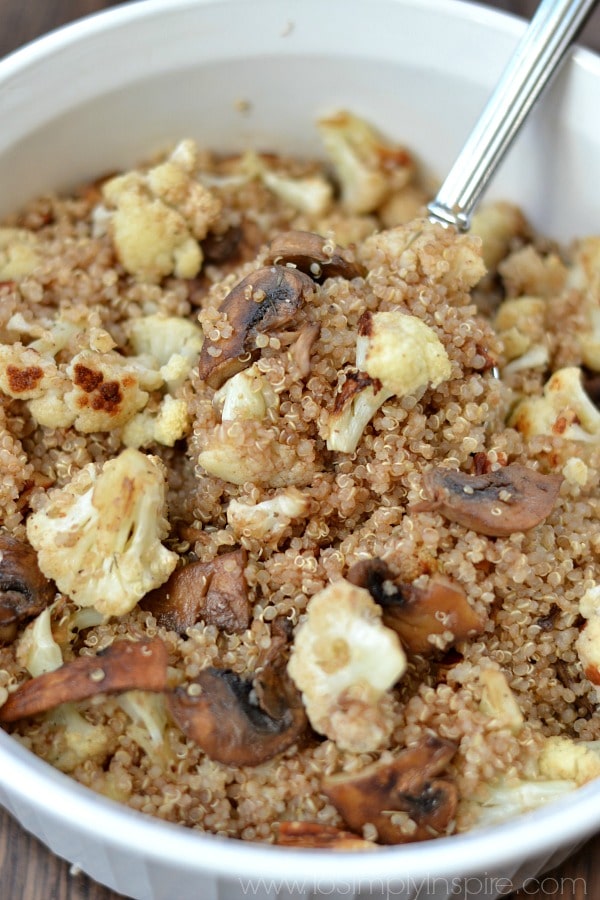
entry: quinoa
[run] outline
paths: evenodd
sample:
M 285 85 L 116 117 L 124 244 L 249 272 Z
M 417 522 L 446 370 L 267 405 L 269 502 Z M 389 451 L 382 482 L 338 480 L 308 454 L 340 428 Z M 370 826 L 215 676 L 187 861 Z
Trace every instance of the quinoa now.
M 365 275 L 324 278 L 286 326 L 258 336 L 252 352 L 253 370 L 273 401 L 262 418 L 240 417 L 223 429 L 219 404 L 195 362 L 172 395 L 185 403 L 188 427 L 170 446 L 149 438 L 140 448 L 160 460 L 166 473 L 169 532 L 163 543 L 183 564 L 209 564 L 225 553 L 244 548 L 249 625 L 231 633 L 201 616 L 181 632 L 163 624 L 143 601 L 124 614 L 73 626 L 81 612 L 68 594 L 59 590 L 51 610 L 51 631 L 65 662 L 97 653 L 119 640 L 161 639 L 169 652 L 169 689 L 189 687 L 210 666 L 250 679 L 277 652 L 286 663 L 299 629 L 308 622 L 309 601 L 364 560 L 384 560 L 395 583 L 425 589 L 435 574 L 458 584 L 482 625 L 477 634 L 456 639 L 451 627 L 432 636 L 430 653 L 406 653 L 406 671 L 377 701 L 386 736 L 376 749 L 350 748 L 314 728 L 261 765 L 228 765 L 213 759 L 172 720 L 163 695 L 102 694 L 69 705 L 101 739 L 83 744 L 62 707 L 5 726 L 18 741 L 86 786 L 144 813 L 208 833 L 273 843 L 283 820 L 347 828 L 346 820 L 324 789 L 324 779 L 384 765 L 434 736 L 456 747 L 443 775 L 457 789 L 458 810 L 438 833 L 448 834 L 475 826 L 491 789 L 545 779 L 536 762 L 550 738 L 589 743 L 600 740 L 597 694 L 589 659 L 581 659 L 580 638 L 586 622 L 579 601 L 599 583 L 599 515 L 600 429 L 574 433 L 583 420 L 575 412 L 563 427 L 524 429 L 510 419 L 522 398 L 541 398 L 550 373 L 575 367 L 590 376 L 588 282 L 581 277 L 576 248 L 556 248 L 513 210 L 515 223 L 485 275 L 477 267 L 490 239 L 482 219 L 466 237 L 420 219 L 426 195 L 416 164 L 408 182 L 396 188 L 392 175 L 388 192 L 372 210 L 353 212 L 336 193 L 326 209 L 300 210 L 255 173 L 247 157 L 221 157 L 202 151 L 191 174 L 216 200 L 205 235 L 194 238 L 205 258 L 196 275 L 179 277 L 175 270 L 152 281 L 126 269 L 114 229 L 100 225 L 104 180 L 83 186 L 69 197 L 49 195 L 36 200 L 4 224 L 34 235 L 35 261 L 27 272 L 0 281 L 0 342 L 5 346 L 40 338 L 15 323 L 15 315 L 46 329 L 61 315 L 81 324 L 78 350 L 109 335 L 122 358 L 133 357 L 130 324 L 146 316 L 178 317 L 200 325 L 217 361 L 233 329 L 221 304 L 239 282 L 265 265 L 273 238 L 292 229 L 314 232 L 350 250 Z M 28 520 L 87 466 L 100 467 L 123 451 L 126 424 L 95 431 L 39 423 L 28 400 L 0 392 L 0 506 L 3 532 L 26 542 Z M 357 338 L 365 315 L 395 311 L 416 317 L 426 324 L 446 352 L 451 374 L 434 387 L 384 399 L 362 430 L 355 450 L 346 453 L 327 447 L 337 397 L 355 363 Z M 515 463 L 563 478 L 553 509 L 537 526 L 500 536 L 482 534 L 423 505 L 425 474 L 437 466 L 469 473 L 497 471 Z M 269 534 L 233 528 L 227 512 L 234 503 L 257 506 L 291 487 L 301 492 L 304 512 Z M 542 338 L 535 332 L 520 356 L 507 356 L 507 331 L 494 327 L 498 311 L 507 300 L 538 296 L 544 300 Z M 0 647 L 0 695 L 3 700 L 31 678 L 24 648 L 33 625 L 23 620 L 14 639 Z M 336 175 L 318 163 L 265 155 L 261 164 L 287 180 L 317 177 L 335 186 Z M 483 672 L 501 672 L 522 719 L 516 722 L 486 709 Z M 201 464 L 218 433 L 218 447 L 231 444 L 247 477 L 230 480 Z M 309 370 L 304 372 L 292 348 L 303 330 L 312 326 Z M 417 825 L 400 809 L 394 819 L 409 841 Z M 535 346 L 543 351 L 541 365 L 513 364 Z M 151 388 L 145 409 L 156 413 L 163 394 Z M 377 842 L 377 827 L 365 820 L 361 836 Z M 55 359 L 64 369 L 74 351 L 63 347 Z M 171 158 L 166 155 L 138 169 L 143 172 Z M 208 242 L 220 240 L 221 257 Z M 527 335 L 528 323 L 511 326 Z M 281 644 L 282 622 L 289 634 Z

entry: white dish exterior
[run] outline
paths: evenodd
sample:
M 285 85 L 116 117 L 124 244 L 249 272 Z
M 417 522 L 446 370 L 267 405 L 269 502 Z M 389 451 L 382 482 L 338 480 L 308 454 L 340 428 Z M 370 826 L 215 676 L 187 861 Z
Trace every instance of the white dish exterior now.
M 442 175 L 449 167 L 523 30 L 523 22 L 459 0 L 194 0 L 141 0 L 89 18 L 41 39 L 0 63 L 0 214 L 5 214 L 42 191 L 62 188 L 136 162 L 178 138 L 190 135 L 209 148 L 238 149 L 247 146 L 315 155 L 321 151 L 313 121 L 321 113 L 347 107 L 417 151 L 428 168 Z M 559 862 L 600 826 L 600 785 L 593 784 L 551 806 L 494 829 L 428 843 L 359 854 L 287 850 L 206 836 L 144 817 L 97 796 L 34 757 L 0 731 L 0 802 L 51 849 L 102 883 L 136 900 L 227 900 L 319 897 L 340 898 L 495 898 Z M 594 187 L 600 183 L 599 57 L 578 50 L 523 133 L 493 184 L 490 195 L 517 201 L 537 226 L 560 240 L 596 231 L 598 203 Z

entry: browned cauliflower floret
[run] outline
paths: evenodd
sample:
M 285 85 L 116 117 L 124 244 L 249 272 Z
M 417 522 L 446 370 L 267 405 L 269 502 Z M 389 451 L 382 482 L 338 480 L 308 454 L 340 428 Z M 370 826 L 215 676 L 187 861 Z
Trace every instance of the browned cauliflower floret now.
M 36 350 L 18 343 L 10 345 L 0 345 L 0 389 L 5 394 L 16 399 L 29 400 L 41 397 L 47 392 L 59 391 L 64 388 L 66 381 L 64 375 L 60 373 L 53 358 L 41 354 Z
M 180 143 L 166 161 L 145 172 L 134 170 L 109 180 L 103 187 L 103 199 L 110 213 L 108 217 L 108 229 L 112 236 L 117 254 L 124 268 L 138 280 L 155 283 L 173 272 L 177 277 L 190 278 L 196 276 L 202 265 L 202 252 L 199 244 L 220 214 L 221 204 L 217 197 L 197 181 L 193 174 L 196 166 L 197 152 L 194 142 L 187 140 Z
M 65 394 L 71 386 L 70 380 L 64 371 L 60 370 L 52 357 L 41 353 L 31 347 L 26 348 L 18 342 L 10 346 L 0 344 L 0 390 L 8 396 L 26 401 L 33 418 L 39 424 L 52 428 L 68 427 L 73 424 L 75 413 L 67 407 L 64 400 Z
M 377 209 L 389 194 L 407 185 L 414 175 L 415 167 L 413 158 L 404 147 L 387 142 L 372 126 L 362 119 L 346 111 L 342 111 L 332 116 L 320 119 L 317 126 L 327 152 L 332 162 L 341 191 L 341 203 L 349 213 L 368 213 Z
M 335 404 L 323 433 L 329 450 L 351 453 L 355 450 L 369 421 L 385 401 L 394 395 L 401 397 L 411 394 L 420 395 L 428 387 L 434 388 L 451 376 L 451 365 L 447 352 L 434 330 L 417 317 L 396 310 L 387 312 L 367 313 L 361 318 L 356 351 L 356 371 L 347 373 L 336 397 Z
M 168 531 L 166 512 L 166 484 L 164 467 L 156 457 L 147 456 L 134 449 L 126 449 L 117 457 L 107 462 L 99 469 L 92 464 L 79 471 L 70 483 L 49 493 L 47 506 L 28 517 L 27 538 L 37 552 L 41 571 L 56 583 L 60 591 L 80 606 L 92 606 L 105 616 L 124 615 L 147 593 L 165 582 L 177 564 L 178 557 L 161 544 Z
M 367 590 L 340 579 L 312 597 L 308 605 L 306 618 L 297 630 L 287 670 L 301 692 L 308 717 L 315 730 L 333 740 L 343 749 L 359 752 L 374 751 L 385 744 L 390 735 L 391 721 L 385 713 L 386 692 L 401 678 L 406 668 L 406 657 L 396 633 L 382 624 L 381 610 Z
M 72 388 L 65 394 L 64 401 L 66 408 L 72 413 L 74 428 L 85 433 L 111 430 L 124 424 L 146 405 L 149 395 L 143 388 L 156 389 L 163 381 L 155 370 L 136 365 L 136 360 L 123 357 L 115 352 L 100 354 L 90 351 L 82 351 L 73 358 L 67 369 Z
M 39 261 L 36 249 L 37 240 L 34 233 L 24 229 L 5 227 L 0 229 L 0 280 L 13 280 L 17 281 L 32 273 Z
M 581 371 L 577 366 L 556 370 L 544 387 L 543 396 L 531 397 L 522 400 L 516 407 L 508 423 L 527 436 L 539 434 L 561 436 L 569 440 L 598 444 L 600 440 L 600 413 L 583 388 L 581 378 Z

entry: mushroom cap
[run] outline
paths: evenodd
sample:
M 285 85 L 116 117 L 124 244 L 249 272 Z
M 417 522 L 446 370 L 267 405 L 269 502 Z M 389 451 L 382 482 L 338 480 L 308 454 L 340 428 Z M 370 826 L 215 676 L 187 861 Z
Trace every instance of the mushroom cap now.
M 273 265 L 256 270 L 238 283 L 226 297 L 220 307 L 220 312 L 225 315 L 231 328 L 231 335 L 213 340 L 206 337 L 202 347 L 199 362 L 199 376 L 211 387 L 217 389 L 231 376 L 249 366 L 258 353 L 255 342 L 257 334 L 271 332 L 291 322 L 305 301 L 314 292 L 314 282 L 301 271 L 289 267 Z
M 267 684 L 265 677 L 258 676 L 252 681 L 241 677 L 231 670 L 210 667 L 201 671 L 195 681 L 186 688 L 181 686 L 168 695 L 168 703 L 172 716 L 185 735 L 197 744 L 213 760 L 232 766 L 256 766 L 270 759 L 294 743 L 306 729 L 307 722 L 300 697 L 282 671 L 276 683 Z

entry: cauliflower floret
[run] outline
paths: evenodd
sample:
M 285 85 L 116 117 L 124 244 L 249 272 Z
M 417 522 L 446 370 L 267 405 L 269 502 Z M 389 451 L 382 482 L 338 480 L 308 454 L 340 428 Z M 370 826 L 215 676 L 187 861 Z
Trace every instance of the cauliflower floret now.
M 556 371 L 545 384 L 542 397 L 530 397 L 519 402 L 512 414 L 509 423 L 527 437 L 538 434 L 553 435 L 561 435 L 568 440 L 590 443 L 600 443 L 600 413 L 585 392 L 581 380 L 581 370 L 577 367 L 567 367 Z
M 122 694 L 117 698 L 117 702 L 131 720 L 127 733 L 155 763 L 158 759 L 165 763 L 169 762 L 172 756 L 167 739 L 168 720 L 165 699 L 165 695 L 138 690 L 130 690 Z
M 481 243 L 479 239 L 470 235 L 457 235 L 451 230 L 422 218 L 412 221 L 406 225 L 374 233 L 364 241 L 361 250 L 361 260 L 368 269 L 367 281 L 377 296 L 381 296 L 381 281 L 384 274 L 383 290 L 386 291 L 385 280 L 391 271 L 396 279 L 409 280 L 412 284 L 416 278 L 424 284 L 442 284 L 451 292 L 470 291 L 486 273 L 482 257 Z
M 520 730 L 524 722 L 524 718 L 516 699 L 503 672 L 497 669 L 484 669 L 480 674 L 479 678 L 482 685 L 482 696 L 480 706 L 481 711 L 491 718 L 508 727 L 515 733 Z
M 260 179 L 265 186 L 280 199 L 302 213 L 317 216 L 324 215 L 330 208 L 333 197 L 333 186 L 321 173 L 311 173 L 298 176 L 271 168 L 272 163 L 271 158 L 257 154 L 254 150 L 249 150 L 240 158 L 239 165 L 242 180 Z
M 296 448 L 279 442 L 276 429 L 266 428 L 264 422 L 251 419 L 237 419 L 232 421 L 223 421 L 213 432 L 198 456 L 198 463 L 210 474 L 231 483 L 240 485 L 250 482 L 268 485 L 274 488 L 292 485 L 302 485 L 310 483 L 314 476 L 314 447 L 306 447 L 304 455 L 300 456 Z
M 27 537 L 37 553 L 40 570 L 56 583 L 60 591 L 80 606 L 92 606 L 106 616 L 126 614 L 149 591 L 165 582 L 177 564 L 178 556 L 164 547 L 161 542 L 169 530 L 165 515 L 166 484 L 163 464 L 155 457 L 149 457 L 134 449 L 126 449 L 117 457 L 105 463 L 99 472 L 92 463 L 80 471 L 67 486 L 49 492 L 47 506 L 30 516 L 27 522 Z
M 495 329 L 502 339 L 504 346 L 504 353 L 507 360 L 512 360 L 522 356 L 534 345 L 538 345 L 544 342 L 546 331 L 546 304 L 543 298 L 528 296 L 505 300 L 500 306 L 495 317 Z
M 360 322 L 356 351 L 356 365 L 358 371 L 345 373 L 343 382 L 336 397 L 334 407 L 323 434 L 329 450 L 350 453 L 355 452 L 365 427 L 382 404 L 393 395 L 421 394 L 428 386 L 435 387 L 451 376 L 451 364 L 446 350 L 434 331 L 419 318 L 396 311 L 364 314 Z
M 67 702 L 60 705 L 45 715 L 46 723 L 50 725 L 51 745 L 45 755 L 47 762 L 66 773 L 72 772 L 80 765 L 89 760 L 101 765 L 110 753 L 115 750 L 116 737 L 108 726 L 90 723 L 79 711 L 74 703 Z
M 310 481 L 312 470 L 310 463 L 312 456 L 300 459 L 293 448 L 279 442 L 275 428 L 265 427 L 265 419 L 270 415 L 272 420 L 276 419 L 279 406 L 279 397 L 255 363 L 248 369 L 234 375 L 215 393 L 213 403 L 222 421 L 213 431 L 198 457 L 199 464 L 210 474 L 232 483 L 241 485 L 247 482 L 265 483 L 275 487 Z
M 498 271 L 503 281 L 507 296 L 516 297 L 533 295 L 544 298 L 554 297 L 561 293 L 567 282 L 568 270 L 558 255 L 554 253 L 543 255 L 531 245 L 526 246 L 512 253 L 499 264 Z
M 18 333 L 19 337 L 26 336 L 33 339 L 28 345 L 28 349 L 34 350 L 47 357 L 55 357 L 61 351 L 68 347 L 83 331 L 83 322 L 77 321 L 78 315 L 67 318 L 64 314 L 55 320 L 39 319 L 29 323 L 21 313 L 15 313 L 7 323 L 7 329 Z M 110 349 L 116 345 L 108 333 L 104 332 L 110 340 Z
M 600 776 L 600 756 L 596 742 L 589 743 L 577 742 L 565 736 L 552 736 L 544 740 L 525 777 L 510 780 L 502 779 L 486 787 L 478 795 L 464 799 L 460 804 L 458 816 L 459 830 L 474 826 L 481 827 L 498 823 L 543 806 Z
M 143 356 L 148 355 L 154 359 L 169 390 L 173 391 L 182 383 L 198 360 L 203 341 L 203 334 L 199 325 L 181 317 L 171 317 L 157 314 L 130 320 L 128 328 L 130 341 L 136 354 Z
M 55 640 L 52 631 L 51 625 L 52 607 L 47 607 L 24 630 L 18 642 L 16 649 L 16 660 L 34 677 L 52 671 L 60 667 L 63 663 L 61 648 Z
M 333 197 L 333 187 L 322 175 L 308 175 L 301 177 L 294 177 L 265 169 L 262 174 L 262 179 L 265 186 L 284 202 L 300 212 L 315 216 L 325 215 L 331 205 Z
M 203 239 L 220 214 L 221 204 L 217 197 L 194 178 L 197 152 L 193 141 L 183 141 L 173 152 L 167 161 L 144 172 L 134 170 L 109 180 L 103 187 L 103 198 L 109 209 L 113 209 L 109 224 L 116 251 L 124 268 L 138 280 L 155 283 L 172 273 L 181 278 L 194 278 L 202 266 L 202 253 L 198 242 Z
M 517 372 L 533 368 L 541 368 L 546 369 L 549 363 L 550 359 L 548 348 L 545 344 L 539 344 L 533 346 L 521 356 L 514 359 L 503 368 L 502 372 L 503 376 L 507 378 Z
M 482 207 L 472 216 L 470 232 L 482 239 L 483 259 L 487 270 L 493 272 L 501 261 L 506 257 L 512 241 L 516 238 L 526 236 L 529 230 L 528 225 L 520 209 L 512 204 L 505 202 L 496 202 Z
M 383 716 L 373 716 L 386 693 L 405 672 L 407 663 L 405 654 L 396 633 L 381 623 L 381 610 L 367 590 L 354 586 L 343 579 L 330 585 L 311 598 L 308 605 L 306 618 L 297 630 L 287 671 L 302 694 L 308 718 L 316 731 L 334 740 L 340 748 L 358 752 L 373 752 L 388 739 L 390 725 Z
M 600 685 L 600 584 L 596 584 L 586 590 L 579 602 L 579 614 L 587 620 L 576 641 L 576 648 L 585 676 L 596 685 Z M 600 700 L 600 692 L 597 688 L 596 693 Z
M 71 381 L 70 390 L 64 395 L 64 405 L 72 413 L 74 428 L 85 433 L 111 430 L 124 424 L 146 405 L 149 395 L 143 388 L 154 390 L 162 384 L 162 378 L 159 373 L 145 365 L 140 359 L 126 358 L 115 352 L 100 354 L 93 351 L 82 351 L 72 359 L 66 370 Z
M 0 344 L 0 390 L 5 394 L 14 398 L 28 401 L 28 407 L 33 417 L 38 424 L 51 428 L 67 427 L 73 424 L 76 413 L 65 405 L 64 396 L 71 386 L 69 379 L 57 366 L 53 358 L 43 355 L 31 347 L 24 348 L 20 342 L 9 346 Z
M 215 392 L 213 403 L 215 407 L 220 413 L 222 421 L 231 421 L 237 419 L 246 419 L 263 420 L 270 409 L 276 414 L 279 407 L 279 399 L 269 382 L 261 372 L 256 362 L 248 369 L 242 371 L 229 378 L 222 387 Z
M 364 120 L 343 110 L 336 115 L 318 120 L 317 127 L 334 168 L 341 190 L 341 202 L 349 213 L 368 213 L 377 209 L 389 193 L 397 191 L 409 183 L 414 176 L 415 166 L 412 157 L 404 147 L 388 143 Z
M 36 249 L 37 239 L 34 233 L 28 230 L 9 227 L 2 227 L 0 231 L 0 280 L 9 281 L 17 281 L 32 273 L 39 261 Z
M 5 394 L 16 399 L 27 400 L 40 398 L 49 391 L 63 392 L 66 382 L 64 375 L 60 373 L 54 359 L 43 355 L 36 350 L 18 343 L 11 345 L 0 344 L 0 389 Z
M 88 335 L 90 344 L 106 349 L 105 353 L 95 349 L 83 350 L 75 355 L 67 365 L 57 365 L 53 356 L 82 334 L 73 323 L 59 321 L 50 329 L 43 329 L 41 335 L 26 348 L 19 342 L 12 345 L 0 345 L 0 390 L 9 396 L 27 401 L 31 414 L 37 423 L 48 428 L 74 427 L 83 432 L 107 431 L 121 426 L 146 405 L 150 394 L 146 392 L 159 388 L 164 382 L 159 369 L 152 368 L 153 360 L 140 357 L 124 357 L 110 349 L 115 344 L 108 333 L 101 329 L 92 329 Z M 14 325 L 20 328 L 28 324 L 17 321 Z M 39 329 L 31 325 L 32 332 L 39 333 Z
M 418 392 L 428 386 L 435 388 L 451 376 L 451 364 L 444 346 L 433 329 L 416 316 L 391 311 L 372 313 L 359 333 L 357 341 L 356 363 L 358 368 L 380 382 L 386 388 L 401 397 Z
M 135 415 L 124 425 L 122 433 L 122 441 L 126 447 L 140 448 L 148 446 L 155 442 L 170 447 L 185 436 L 189 429 L 189 415 L 186 401 L 182 399 L 177 399 L 168 394 L 162 399 L 157 412 L 152 412 L 145 410 Z
M 460 803 L 457 817 L 459 830 L 463 832 L 466 828 L 487 827 L 511 819 L 545 805 L 573 791 L 577 786 L 575 781 L 563 779 L 554 779 L 534 780 L 520 779 L 507 783 L 503 780 L 489 785 L 483 797 L 469 797 Z
M 310 498 L 293 487 L 289 487 L 272 498 L 253 505 L 232 499 L 229 504 L 227 511 L 227 521 L 233 532 L 239 536 L 251 537 L 261 540 L 275 541 L 281 536 L 292 521 L 306 517 L 310 507 Z
M 538 760 L 539 770 L 542 775 L 550 779 L 573 781 L 580 786 L 595 778 L 600 777 L 600 756 L 584 743 L 576 742 L 566 736 L 552 736 L 545 741 Z
M 334 409 L 323 432 L 329 451 L 354 453 L 361 439 L 365 427 L 385 401 L 393 395 L 393 391 L 383 388 L 363 372 L 345 372 L 343 385 L 339 388 L 334 403 Z
M 570 457 L 565 463 L 562 468 L 562 473 L 565 479 L 571 486 L 584 487 L 587 482 L 589 471 L 585 462 L 577 457 Z
M 600 236 L 592 236 L 579 241 L 576 246 L 572 265 L 569 271 L 568 286 L 579 291 L 582 295 L 586 321 L 586 329 L 580 336 L 580 344 L 583 363 L 595 372 L 600 372 Z

